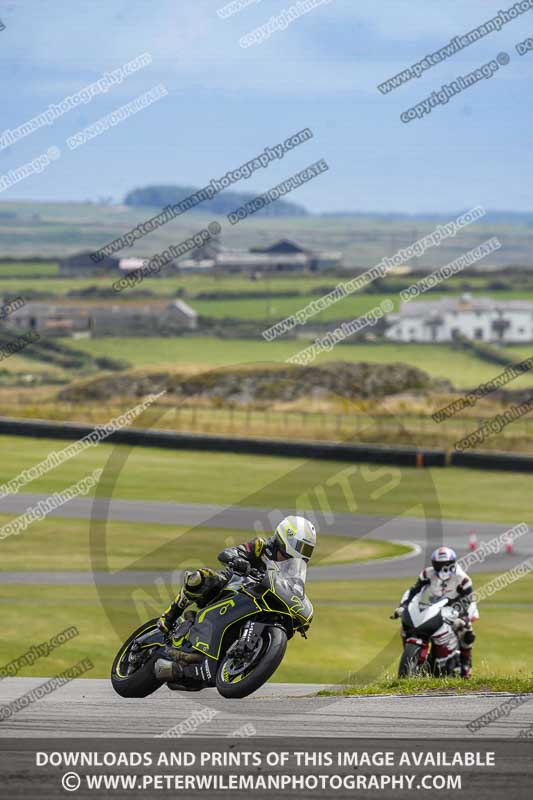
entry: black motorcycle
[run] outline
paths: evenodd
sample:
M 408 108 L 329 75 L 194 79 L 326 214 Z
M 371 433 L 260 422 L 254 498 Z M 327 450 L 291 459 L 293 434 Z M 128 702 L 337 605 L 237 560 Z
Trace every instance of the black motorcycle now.
M 298 631 L 305 637 L 313 616 L 313 606 L 305 594 L 306 563 L 301 559 L 291 559 L 281 562 L 268 561 L 266 572 L 253 571 L 247 576 L 227 573 L 228 582 L 214 601 L 196 612 L 192 624 L 178 621 L 177 627 L 167 635 L 158 629 L 157 619 L 150 620 L 131 635 L 121 648 L 112 665 L 111 680 L 115 691 L 123 697 L 146 697 L 163 685 L 154 672 L 155 664 L 170 644 L 178 648 L 185 661 L 194 659 L 200 666 L 201 679 L 181 679 L 178 685 L 172 684 L 171 688 L 183 691 L 196 691 L 215 686 L 221 695 L 228 698 L 242 698 L 254 692 L 271 677 L 283 659 L 288 641 Z

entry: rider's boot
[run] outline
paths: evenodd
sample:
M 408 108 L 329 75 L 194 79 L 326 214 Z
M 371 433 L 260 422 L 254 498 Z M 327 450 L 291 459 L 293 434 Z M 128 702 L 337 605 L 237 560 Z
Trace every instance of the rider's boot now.
M 461 678 L 467 679 L 471 677 L 472 669 L 472 648 L 466 648 L 461 650 Z

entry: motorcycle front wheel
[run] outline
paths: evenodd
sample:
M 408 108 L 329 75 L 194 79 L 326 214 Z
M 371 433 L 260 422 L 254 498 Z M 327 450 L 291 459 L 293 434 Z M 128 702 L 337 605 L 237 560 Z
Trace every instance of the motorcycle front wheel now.
M 234 656 L 229 652 L 223 657 L 218 668 L 216 678 L 216 686 L 220 694 L 227 698 L 242 698 L 248 696 L 259 688 L 272 676 L 284 657 L 287 644 L 287 633 L 279 627 L 264 627 L 261 644 L 258 650 L 249 657 L 245 658 Z
M 405 644 L 400 661 L 398 673 L 398 678 L 408 677 L 418 675 L 423 671 L 423 665 L 419 664 L 419 659 L 422 648 L 420 645 L 410 642 Z
M 146 623 L 135 631 L 131 635 L 121 647 L 114 660 L 111 671 L 111 682 L 116 693 L 125 698 L 142 698 L 151 694 L 162 685 L 156 678 L 154 672 L 154 666 L 164 642 L 157 642 L 161 637 L 157 625 L 157 618 Z M 145 647 L 141 647 L 138 667 L 130 673 L 129 657 L 134 643 L 141 636 L 147 641 Z

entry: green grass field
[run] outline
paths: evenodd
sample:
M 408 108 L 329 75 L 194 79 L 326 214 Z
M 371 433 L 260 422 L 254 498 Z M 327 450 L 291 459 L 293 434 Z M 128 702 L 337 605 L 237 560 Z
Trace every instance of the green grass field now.
M 27 262 L 23 263 L 4 261 L 0 261 L 0 281 L 5 278 L 15 276 L 17 280 L 29 276 L 35 277 L 37 275 L 43 278 L 52 277 L 57 275 L 59 271 L 59 265 L 55 262 Z
M 47 676 L 56 674 L 83 658 L 90 657 L 96 667 L 87 677 L 108 677 L 111 662 L 123 639 L 143 619 L 151 618 L 165 606 L 168 596 L 149 587 L 109 586 L 103 590 L 103 606 L 93 586 L 39 586 L 37 593 L 27 586 L 5 585 L 0 591 L 5 626 L 10 631 L 24 631 L 24 636 L 4 636 L 0 668 L 24 653 L 31 643 L 42 643 L 73 624 L 79 629 L 79 636 L 19 673 L 23 676 Z M 289 644 L 287 654 L 274 679 L 281 682 L 317 682 L 329 685 L 344 683 L 357 687 L 364 687 L 395 673 L 401 650 L 398 623 L 388 618 L 406 584 L 404 579 L 383 581 L 329 582 L 309 583 L 308 593 L 315 607 L 315 617 L 307 640 L 296 637 Z M 526 678 L 530 672 L 533 655 L 533 638 L 529 635 L 533 593 L 533 579 L 530 575 L 498 593 L 480 608 L 480 620 L 476 623 L 475 672 L 481 677 L 511 676 L 515 679 Z M 483 581 L 489 581 L 494 575 L 483 575 Z M 524 603 L 524 607 L 513 607 L 512 603 Z M 108 614 L 115 620 L 112 626 Z M 41 613 L 36 614 L 36 603 Z
M 203 316 L 219 319 L 238 319 L 250 321 L 267 321 L 274 323 L 298 311 L 307 305 L 313 298 L 309 296 L 304 298 L 289 298 L 279 297 L 259 299 L 250 299 L 198 300 L 194 299 L 190 301 L 196 311 Z M 355 294 L 352 297 L 345 298 L 314 317 L 312 321 L 322 323 L 337 320 L 351 320 L 361 316 L 380 304 L 387 295 Z M 395 311 L 398 305 L 396 298 L 391 297 L 395 305 Z
M 191 300 L 192 305 L 202 315 L 221 319 L 230 318 L 248 320 L 268 320 L 275 322 L 295 313 L 314 298 L 310 297 L 304 298 L 283 298 L 212 300 Z M 394 311 L 398 310 L 400 302 L 399 295 L 395 292 L 376 295 L 357 293 L 336 303 L 313 318 L 317 322 L 330 322 L 336 320 L 350 320 L 359 317 L 378 305 L 386 298 L 390 298 L 394 305 Z M 499 300 L 523 299 L 533 302 L 533 291 L 504 291 L 496 293 L 485 290 L 480 292 L 472 292 L 474 296 L 494 296 Z M 434 292 L 420 298 L 426 301 L 430 298 L 433 302 L 441 297 L 460 297 L 460 293 L 456 294 Z
M 149 524 L 111 521 L 106 525 L 108 567 L 111 571 L 132 569 L 137 561 L 142 562 L 142 569 L 151 570 L 182 569 L 202 566 L 217 567 L 216 555 L 224 548 L 239 543 L 246 538 L 246 532 L 210 527 L 185 527 L 178 525 Z M 22 534 L 11 536 L 2 541 L 0 571 L 26 570 L 47 571 L 91 570 L 93 566 L 90 550 L 89 525 L 87 520 L 47 519 L 35 522 Z M 359 562 L 396 556 L 409 552 L 409 548 L 394 543 L 332 535 L 321 537 L 313 559 L 314 566 Z M 13 519 L 8 515 L 0 515 L 0 527 Z M 169 551 L 173 552 L 171 565 L 169 563 Z
M 129 449 L 124 446 L 101 444 L 87 450 L 24 487 L 25 491 L 48 493 L 62 490 L 111 460 L 102 477 L 102 493 L 119 498 L 250 506 L 310 510 L 317 505 L 314 487 L 323 487 L 327 492 L 327 500 L 333 510 L 358 513 L 437 517 L 498 522 L 507 525 L 530 519 L 531 512 L 531 477 L 525 474 L 452 468 L 421 470 L 415 468 L 313 461 L 282 457 L 283 447 L 280 443 L 280 457 L 178 451 L 150 448 Z M 2 484 L 47 457 L 52 450 L 59 451 L 69 443 L 53 440 L 0 436 L 0 448 L 10 456 L 0 463 L 0 480 Z M 343 490 L 341 476 L 348 481 L 351 491 Z

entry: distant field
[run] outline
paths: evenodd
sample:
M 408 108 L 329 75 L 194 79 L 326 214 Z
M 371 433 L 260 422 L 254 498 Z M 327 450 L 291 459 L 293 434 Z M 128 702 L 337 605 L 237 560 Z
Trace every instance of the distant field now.
M 311 298 L 320 296 L 312 291 L 333 289 L 338 283 L 351 277 L 350 271 L 344 277 L 326 271 L 319 274 L 306 274 L 266 275 L 254 281 L 246 274 L 205 275 L 201 274 L 181 275 L 170 275 L 145 281 L 141 287 L 157 294 L 173 297 L 179 289 L 185 290 L 189 298 L 195 299 L 198 294 L 204 292 L 252 292 L 266 295 L 294 291 Z M 36 289 L 53 293 L 58 295 L 92 286 L 109 289 L 117 276 L 113 275 L 86 277 L 58 277 L 58 265 L 54 262 L 27 264 L 0 262 L 0 292 L 15 289 Z M 533 301 L 533 288 L 519 288 L 514 290 L 498 291 L 486 288 L 488 278 L 468 277 L 468 291 L 474 295 L 493 296 L 500 300 L 515 299 L 525 299 Z M 467 290 L 463 279 L 453 278 L 446 283 L 454 292 L 428 292 L 423 299 L 455 296 L 459 296 Z M 382 285 L 382 295 L 370 295 L 375 304 L 385 297 L 395 298 L 396 292 L 388 289 L 386 280 Z M 411 279 L 407 276 L 390 278 L 393 284 L 408 283 Z M 37 282 L 24 276 L 39 273 L 43 276 Z M 277 298 L 275 302 L 279 300 L 301 303 L 301 298 Z M 367 295 L 357 293 L 348 299 L 353 300 Z M 340 307 L 344 301 L 340 301 L 333 308 Z M 5 277 L 8 275 L 16 275 L 21 277 Z M 201 302 L 221 302 L 201 300 Z
M 258 215 L 232 227 L 224 216 L 217 218 L 222 227 L 221 240 L 227 248 L 246 248 L 269 245 L 280 239 L 291 239 L 308 248 L 342 251 L 347 267 L 368 267 L 380 261 L 383 256 L 390 256 L 434 230 L 438 223 L 433 221 L 408 220 L 400 221 L 359 216 L 332 218 L 310 216 L 300 217 L 267 218 Z M 33 256 L 36 252 L 50 258 L 59 254 L 101 247 L 162 209 L 74 203 L 69 204 L 2 202 L 1 210 L 16 215 L 13 219 L 0 218 L 0 252 L 4 256 Z M 492 236 L 497 236 L 503 245 L 501 251 L 491 255 L 491 263 L 532 265 L 532 232 L 526 225 L 498 223 L 484 224 L 480 221 L 464 229 L 456 236 L 426 251 L 419 261 L 424 269 L 441 266 Z M 134 249 L 125 249 L 121 255 L 149 256 L 183 240 L 207 226 L 215 217 L 203 213 L 189 212 L 170 222 L 137 242 Z M 260 193 L 272 185 L 266 173 L 260 181 L 246 189 Z M 221 174 L 232 165 L 221 166 Z
M 16 292 L 24 296 L 24 292 L 30 290 L 35 290 L 43 292 L 47 292 L 56 295 L 63 295 L 72 290 L 76 291 L 94 285 L 105 287 L 111 286 L 109 279 L 102 281 L 94 278 L 86 279 L 67 279 L 59 278 L 55 279 L 49 276 L 38 279 L 24 278 L 8 278 L 2 277 L 0 272 L 0 295 L 7 293 L 12 293 Z
M 31 262 L 23 263 L 3 261 L 0 264 L 0 279 L 5 276 L 12 276 L 21 277 L 38 275 L 44 277 L 54 276 L 58 274 L 59 268 L 57 262 Z
M 272 324 L 296 312 L 332 289 L 343 279 L 338 276 L 324 273 L 318 276 L 304 275 L 300 276 L 268 277 L 255 281 L 246 276 L 229 276 L 219 277 L 199 275 L 181 276 L 147 280 L 139 288 L 150 291 L 156 297 L 166 297 L 171 301 L 180 291 L 200 315 L 219 320 L 236 320 Z M 23 293 L 35 290 L 59 296 L 93 287 L 110 290 L 116 276 L 77 278 L 52 277 L 58 272 L 58 265 L 51 263 L 43 265 L 24 265 L 0 263 L 0 295 L 7 293 Z M 313 321 L 320 323 L 332 323 L 338 320 L 352 320 L 364 314 L 387 299 L 391 299 L 395 312 L 399 307 L 398 280 L 394 278 L 389 291 L 385 281 L 381 294 L 357 292 L 333 304 L 329 308 L 313 317 Z M 501 301 L 519 299 L 533 301 L 533 290 L 521 289 L 495 292 L 484 287 L 471 291 L 474 296 L 491 296 Z M 429 292 L 420 299 L 458 298 L 462 292 L 460 279 L 454 281 L 454 293 Z M 211 299 L 200 299 L 199 295 L 218 292 L 229 293 L 256 293 L 261 296 L 255 298 L 243 297 Z M 97 302 L 123 302 L 127 300 L 128 292 L 115 297 Z M 302 292 L 302 296 L 286 297 L 274 295 L 287 292 Z M 42 278 L 27 277 L 37 271 Z M 18 278 L 6 278 L 14 272 L 20 274 Z M 473 283 L 479 286 L 483 279 L 476 278 Z M 402 283 L 409 279 L 404 277 Z
M 192 299 L 191 304 L 200 314 L 210 317 L 225 319 L 229 318 L 247 320 L 266 320 L 273 323 L 296 312 L 304 307 L 315 298 L 309 297 L 251 299 L 245 298 L 241 299 L 201 301 Z M 314 321 L 321 322 L 336 320 L 351 320 L 366 313 L 387 297 L 387 295 L 356 294 L 336 303 L 314 317 Z M 391 297 L 396 309 L 398 302 L 396 298 Z
M 191 304 L 201 314 L 218 318 L 238 318 L 248 320 L 264 320 L 277 321 L 294 313 L 309 303 L 314 297 L 302 298 L 290 298 L 240 299 L 203 301 L 192 299 Z M 381 303 L 386 298 L 390 298 L 394 305 L 394 311 L 399 310 L 400 298 L 397 293 L 371 294 L 356 293 L 351 296 L 340 300 L 313 318 L 317 322 L 352 319 L 362 315 Z M 533 292 L 522 291 L 493 293 L 486 291 L 472 292 L 473 295 L 490 295 L 501 301 L 519 299 L 533 301 Z M 437 300 L 442 297 L 457 297 L 461 295 L 432 293 L 422 297 L 423 300 Z
M 166 277 L 144 281 L 142 287 L 156 294 L 174 296 L 179 289 L 185 289 L 189 295 L 193 296 L 200 292 L 224 291 L 229 292 L 266 292 L 264 293 L 291 291 L 310 292 L 315 288 L 333 286 L 338 282 L 339 278 L 325 273 L 319 277 L 307 276 L 291 276 L 253 281 L 248 276 L 230 276 L 218 277 L 198 275 Z M 117 276 L 102 276 L 75 278 L 60 278 L 50 279 L 51 275 L 40 279 L 37 284 L 32 280 L 25 280 L 21 272 L 21 278 L 8 279 L 3 276 L 0 268 L 0 293 L 7 290 L 11 291 L 15 288 L 20 290 L 33 289 L 50 292 L 58 295 L 92 286 L 109 289 Z
M 235 339 L 219 339 L 207 337 L 178 337 L 174 338 L 110 338 L 77 340 L 74 346 L 95 356 L 107 355 L 116 358 L 124 358 L 137 367 L 148 367 L 163 366 L 177 368 L 181 365 L 194 365 L 207 368 L 231 364 L 254 363 L 272 361 L 283 361 L 307 345 L 306 341 L 282 340 L 269 343 L 257 340 Z M 497 375 L 502 370 L 497 366 L 480 360 L 469 354 L 457 351 L 446 345 L 390 344 L 341 345 L 329 353 L 321 353 L 316 363 L 328 361 L 364 361 L 378 363 L 403 362 L 419 367 L 434 377 L 449 379 L 457 388 L 472 387 Z M 533 385 L 533 373 L 513 381 L 513 389 Z M 517 356 L 510 353 L 510 362 Z M 73 340 L 61 340 L 68 343 Z

